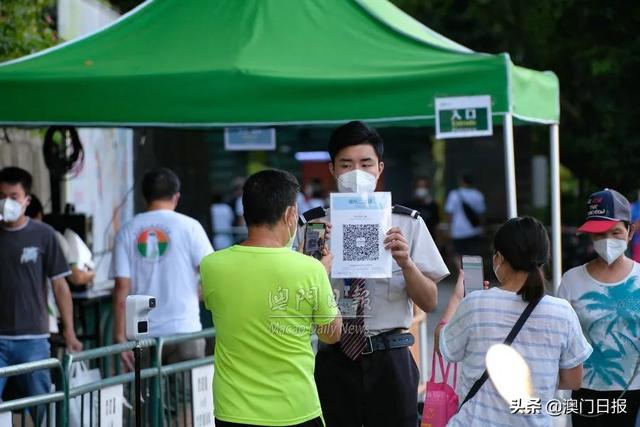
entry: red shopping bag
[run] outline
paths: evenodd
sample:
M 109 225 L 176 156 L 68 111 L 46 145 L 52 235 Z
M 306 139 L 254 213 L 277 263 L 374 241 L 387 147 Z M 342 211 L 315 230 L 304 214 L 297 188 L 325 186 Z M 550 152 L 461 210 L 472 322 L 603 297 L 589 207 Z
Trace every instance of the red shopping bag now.
M 427 384 L 421 427 L 445 427 L 448 422 L 457 412 L 459 400 L 455 391 L 457 372 L 457 364 L 452 364 L 448 363 L 445 370 L 442 356 L 434 351 L 431 372 L 431 377 Z M 438 358 L 440 370 L 442 378 L 442 382 L 435 382 L 435 363 L 436 357 Z M 449 385 L 448 380 L 451 365 L 454 365 L 453 380 L 453 386 Z

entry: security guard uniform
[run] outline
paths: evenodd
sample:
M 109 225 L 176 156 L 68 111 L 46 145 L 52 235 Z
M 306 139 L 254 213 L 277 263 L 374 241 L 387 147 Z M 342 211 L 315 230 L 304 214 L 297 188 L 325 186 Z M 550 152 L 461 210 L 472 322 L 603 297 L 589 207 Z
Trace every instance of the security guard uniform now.
M 408 347 L 414 343 L 413 336 L 407 332 L 413 321 L 413 303 L 408 296 L 404 279 L 400 266 L 392 260 L 392 278 L 366 279 L 365 285 L 368 297 L 364 307 L 364 321 L 368 346 L 356 360 L 346 357 L 338 343 L 333 345 L 319 344 L 316 360 L 315 378 L 327 427 L 415 427 L 417 422 L 417 389 L 419 381 L 419 371 Z M 410 257 L 422 272 L 436 283 L 450 274 L 424 222 L 417 211 L 397 205 L 392 208 L 392 226 L 400 228 L 409 245 Z M 328 209 L 316 208 L 306 212 L 301 216 L 298 237 L 298 245 L 302 245 L 306 223 L 315 220 L 324 219 L 330 222 Z M 331 283 L 338 300 L 345 295 L 345 281 L 341 279 L 331 279 Z

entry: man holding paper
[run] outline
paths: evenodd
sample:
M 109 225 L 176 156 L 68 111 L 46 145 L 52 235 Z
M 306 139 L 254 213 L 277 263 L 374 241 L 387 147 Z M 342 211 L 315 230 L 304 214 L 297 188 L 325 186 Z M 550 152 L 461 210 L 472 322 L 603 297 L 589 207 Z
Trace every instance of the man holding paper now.
M 341 342 L 331 345 L 320 345 L 316 360 L 315 376 L 327 427 L 374 426 L 415 427 L 419 371 L 408 348 L 415 341 L 408 330 L 412 323 L 414 302 L 425 311 L 432 311 L 437 305 L 437 283 L 449 273 L 424 222 L 415 211 L 399 206 L 391 208 L 390 193 L 375 192 L 377 181 L 384 169 L 382 140 L 376 131 L 361 122 L 354 121 L 339 127 L 332 135 L 328 149 L 331 156 L 330 171 L 336 179 L 339 194 L 332 194 L 331 212 L 316 208 L 301 215 L 302 230 L 298 235 L 303 237 L 306 222 L 326 222 L 330 228 L 331 249 L 334 254 L 331 283 L 344 319 Z

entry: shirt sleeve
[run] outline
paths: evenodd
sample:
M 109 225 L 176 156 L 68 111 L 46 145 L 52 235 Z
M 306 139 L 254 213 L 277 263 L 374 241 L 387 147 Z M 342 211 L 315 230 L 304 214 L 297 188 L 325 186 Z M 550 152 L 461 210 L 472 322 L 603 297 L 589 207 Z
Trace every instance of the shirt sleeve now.
M 468 316 L 464 315 L 467 313 L 468 299 L 463 299 L 460 304 L 454 315 L 451 319 L 440 331 L 439 344 L 440 350 L 444 359 L 448 362 L 460 362 L 464 357 L 469 337 L 469 329 L 467 326 Z
M 77 264 L 77 260 L 72 258 L 71 255 L 69 245 L 67 241 L 62 234 L 56 231 L 56 239 L 59 245 L 63 255 L 68 265 L 70 265 Z
M 195 269 L 198 269 L 199 265 L 203 258 L 213 252 L 213 248 L 209 239 L 205 231 L 200 223 L 194 220 L 194 226 L 191 234 L 192 244 L 191 246 L 192 262 Z
M 64 277 L 70 274 L 70 270 L 54 231 L 51 231 L 47 236 L 45 241 L 44 256 L 44 266 L 47 277 L 52 280 Z
M 455 191 L 451 191 L 448 195 L 445 205 L 445 212 L 449 214 L 451 214 L 454 212 L 455 208 L 454 203 L 455 205 L 454 197 Z
M 591 346 L 585 338 L 577 315 L 571 306 L 567 304 L 568 312 L 567 316 L 568 322 L 568 328 L 566 340 L 562 348 L 559 365 L 559 369 L 571 369 L 581 364 L 589 358 L 593 350 Z
M 338 313 L 337 304 L 335 300 L 335 296 L 326 272 L 323 266 L 320 264 L 318 268 L 316 283 L 318 283 L 318 299 L 316 307 L 313 314 L 314 323 L 318 325 L 325 325 L 331 323 L 336 317 Z
M 114 248 L 112 256 L 111 273 L 111 278 L 131 278 L 131 262 L 128 256 L 126 237 L 126 230 L 121 229 L 116 236 Z
M 486 205 L 484 195 L 478 190 L 479 199 L 478 202 L 479 213 L 482 214 L 484 214 L 486 210 Z
M 412 221 L 412 241 L 410 247 L 410 254 L 412 259 L 423 273 L 431 279 L 437 282 L 450 274 L 450 273 L 426 225 L 421 217 Z
M 213 310 L 213 309 L 210 303 L 211 295 L 213 292 L 212 286 L 213 286 L 212 274 L 210 270 L 210 262 L 203 259 L 200 264 L 199 269 L 201 281 L 203 299 L 205 308 L 209 310 Z

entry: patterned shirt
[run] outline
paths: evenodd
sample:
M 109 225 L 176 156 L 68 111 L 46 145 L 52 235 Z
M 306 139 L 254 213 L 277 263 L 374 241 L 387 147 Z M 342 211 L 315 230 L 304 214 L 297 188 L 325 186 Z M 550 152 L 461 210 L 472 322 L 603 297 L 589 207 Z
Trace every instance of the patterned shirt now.
M 593 351 L 582 334 L 576 313 L 566 301 L 546 295 L 537 305 L 511 345 L 527 362 L 531 371 L 535 395 L 541 399 L 541 412 L 533 415 L 511 414 L 510 405 L 499 394 L 491 381 L 487 380 L 477 394 L 463 406 L 458 414 L 452 418 L 449 426 L 550 426 L 553 420 L 544 410 L 547 402 L 555 396 L 560 370 L 573 368 L 584 362 Z M 442 329 L 440 337 L 440 349 L 445 359 L 450 362 L 459 362 L 459 378 L 456 391 L 461 403 L 474 383 L 486 369 L 485 358 L 489 347 L 503 342 L 528 304 L 516 293 L 496 288 L 488 290 L 471 292 L 461 303 L 450 322 Z
M 611 390 L 624 390 L 628 384 L 630 390 L 640 390 L 640 375 L 633 377 L 634 369 L 638 363 L 640 355 L 640 264 L 635 263 L 627 278 L 617 283 L 603 283 L 596 280 L 589 274 L 585 264 L 570 270 L 563 276 L 558 295 L 568 301 L 573 307 L 578 315 L 584 334 L 592 345 L 594 350 L 590 358 L 585 362 L 584 369 L 583 388 L 602 391 Z

